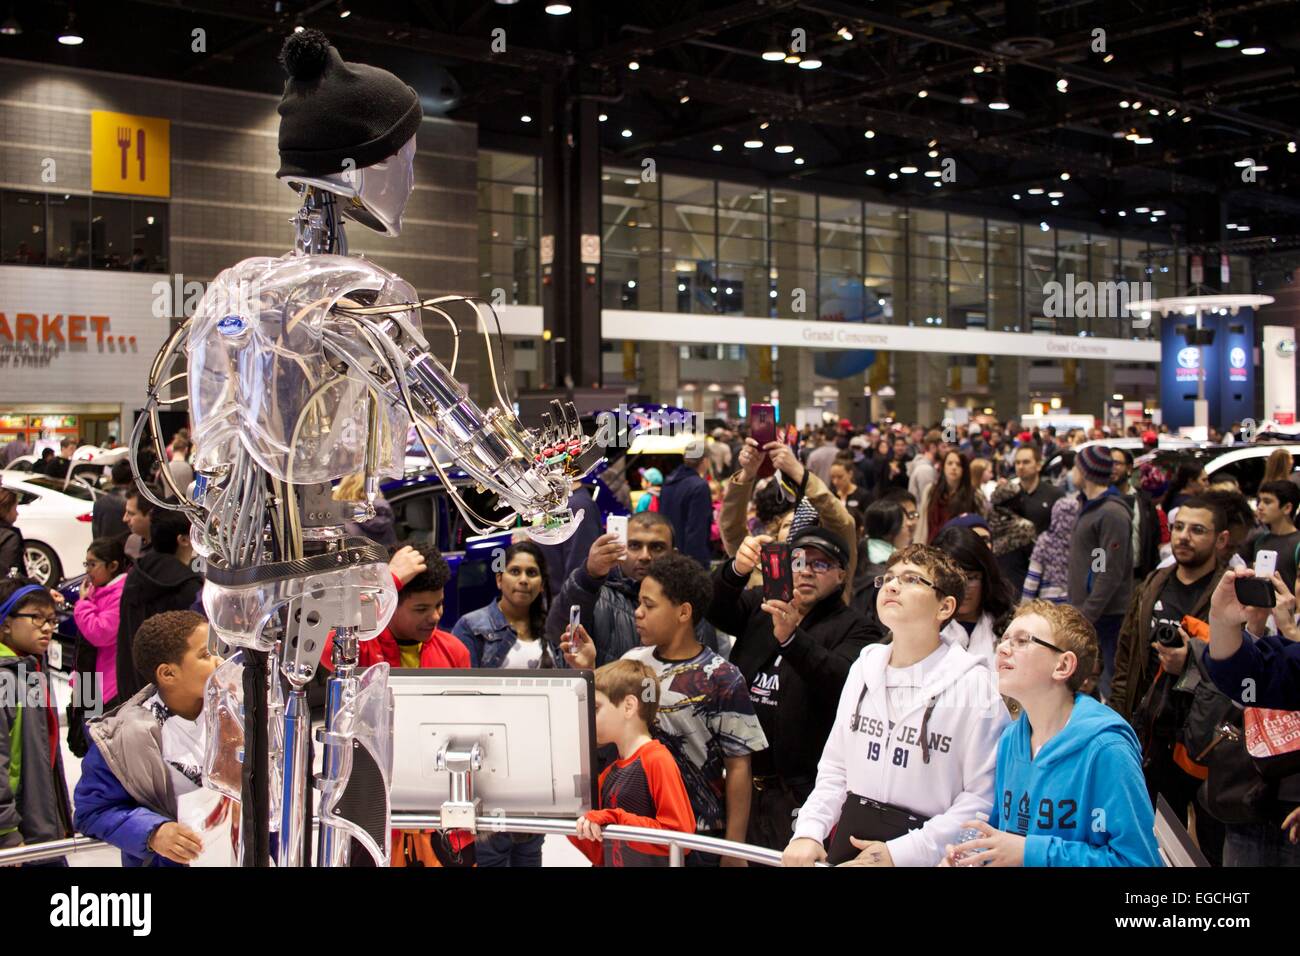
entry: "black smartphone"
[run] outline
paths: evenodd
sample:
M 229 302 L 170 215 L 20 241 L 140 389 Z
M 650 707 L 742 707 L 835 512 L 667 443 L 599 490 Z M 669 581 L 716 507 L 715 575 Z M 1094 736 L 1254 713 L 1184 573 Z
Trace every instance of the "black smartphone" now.
M 1247 606 L 1271 608 L 1276 606 L 1276 592 L 1271 581 L 1266 578 L 1252 577 L 1250 578 L 1238 578 L 1234 582 L 1236 596 L 1240 603 Z
M 761 569 L 763 580 L 763 594 L 765 600 L 778 600 L 789 602 L 793 599 L 793 576 L 790 544 L 782 542 L 772 542 L 761 545 Z
M 777 427 L 774 406 L 770 404 L 757 403 L 750 406 L 750 434 L 761 450 L 767 443 L 777 440 Z M 774 474 L 775 468 L 765 452 L 756 475 L 760 478 L 765 478 Z

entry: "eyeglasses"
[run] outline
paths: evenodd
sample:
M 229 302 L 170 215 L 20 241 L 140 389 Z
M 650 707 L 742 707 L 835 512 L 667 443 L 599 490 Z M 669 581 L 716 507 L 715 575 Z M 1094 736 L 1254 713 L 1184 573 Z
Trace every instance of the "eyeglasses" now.
M 935 584 L 915 572 L 903 572 L 900 576 L 892 573 L 877 576 L 874 580 L 875 585 L 879 590 L 895 582 L 907 586 L 920 585 L 930 588 L 936 588 Z
M 102 566 L 104 562 L 92 559 L 83 562 L 83 569 L 90 570 L 97 566 Z
M 34 628 L 41 629 L 48 627 L 52 629 L 56 628 L 58 624 L 58 619 L 46 617 L 38 614 L 22 613 L 16 613 L 9 616 L 14 617 L 28 618 L 32 620 Z
M 795 570 L 807 569 L 817 573 L 824 573 L 840 565 L 821 559 L 807 559 L 804 549 L 794 549 L 791 553 L 792 565 Z
M 998 645 L 1010 642 L 1013 651 L 1018 651 L 1024 649 L 1032 642 L 1048 648 L 1058 653 L 1066 653 L 1066 651 L 1044 640 L 1029 634 L 1018 633 L 1013 635 L 1008 634 L 999 639 Z
M 905 511 L 904 516 L 906 520 L 919 520 L 919 511 Z

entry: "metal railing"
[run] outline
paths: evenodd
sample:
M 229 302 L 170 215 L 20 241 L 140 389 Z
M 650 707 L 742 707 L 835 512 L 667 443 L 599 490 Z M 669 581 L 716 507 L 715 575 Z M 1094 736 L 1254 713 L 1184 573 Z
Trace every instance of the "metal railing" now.
M 706 852 L 741 859 L 758 865 L 779 866 L 782 857 L 779 851 L 711 837 L 674 831 L 617 825 L 602 827 L 602 841 L 631 841 L 669 847 L 669 866 L 684 866 L 685 851 Z M 111 848 L 109 843 L 79 835 L 71 838 L 0 851 L 0 866 L 12 866 Z M 566 819 L 517 817 L 485 815 L 477 818 L 477 826 L 480 833 L 506 832 L 566 836 L 576 836 L 575 821 Z M 440 815 L 436 813 L 426 814 L 394 813 L 391 821 L 393 829 L 435 829 L 439 827 Z

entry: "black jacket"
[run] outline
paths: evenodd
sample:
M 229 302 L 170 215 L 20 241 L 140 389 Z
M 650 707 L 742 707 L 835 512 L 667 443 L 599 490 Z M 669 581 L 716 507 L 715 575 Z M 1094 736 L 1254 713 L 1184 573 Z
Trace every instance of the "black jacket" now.
M 0 579 L 8 577 L 13 569 L 20 576 L 26 577 L 25 552 L 24 540 L 20 529 L 0 518 Z
M 774 636 L 772 618 L 762 610 L 762 589 L 746 589 L 748 578 L 738 576 L 727 561 L 714 572 L 714 595 L 707 619 L 719 630 L 737 636 L 729 658 L 750 684 L 760 671 L 780 654 L 778 720 L 773 732 L 764 724 L 777 774 L 785 781 L 816 777 L 817 765 L 834 721 L 843 685 L 850 669 L 864 647 L 881 639 L 859 612 L 845 605 L 840 590 L 828 595 L 807 614 L 785 647 L 781 647 Z M 759 707 L 760 722 L 765 717 Z
M 0 694 L 0 849 L 72 836 L 72 815 L 60 748 L 51 756 L 49 733 L 51 694 L 48 671 L 35 656 L 16 654 L 6 647 L 0 658 L 0 684 L 6 691 Z
M 152 552 L 144 553 L 128 574 L 121 596 L 116 665 L 117 673 L 118 700 L 127 700 L 153 678 L 144 679 L 136 671 L 132 657 L 133 638 L 140 625 L 152 615 L 165 611 L 190 609 L 203 585 L 203 578 L 178 560 L 175 555 Z
M 674 532 L 674 542 L 678 551 L 696 560 L 707 570 L 711 564 L 710 533 L 713 516 L 712 498 L 708 482 L 684 463 L 666 477 L 660 499 L 660 512 L 671 522 Z

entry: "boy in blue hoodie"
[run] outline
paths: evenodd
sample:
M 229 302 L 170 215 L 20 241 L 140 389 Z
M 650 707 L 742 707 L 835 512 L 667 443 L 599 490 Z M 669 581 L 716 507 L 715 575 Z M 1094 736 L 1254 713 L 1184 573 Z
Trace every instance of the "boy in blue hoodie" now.
M 1023 603 L 996 649 L 999 692 L 1018 701 L 1024 709 L 1018 720 L 1004 730 L 998 745 L 992 816 L 989 821 L 968 821 L 963 826 L 979 831 L 980 837 L 948 848 L 943 866 L 1161 866 L 1154 833 L 1154 814 L 1144 781 L 1137 738 L 1130 726 L 1115 712 L 1079 691 L 1086 675 L 1092 674 L 1099 653 L 1095 631 L 1078 609 L 1041 600 Z
M 167 611 L 148 618 L 134 635 L 132 651 L 136 668 L 154 680 L 110 713 L 87 724 L 89 746 L 75 792 L 75 828 L 121 849 L 123 866 L 186 866 L 202 852 L 201 836 L 178 821 L 178 798 L 201 787 L 205 732 L 201 717 L 206 681 L 220 662 L 209 650 L 207 621 L 194 611 Z

